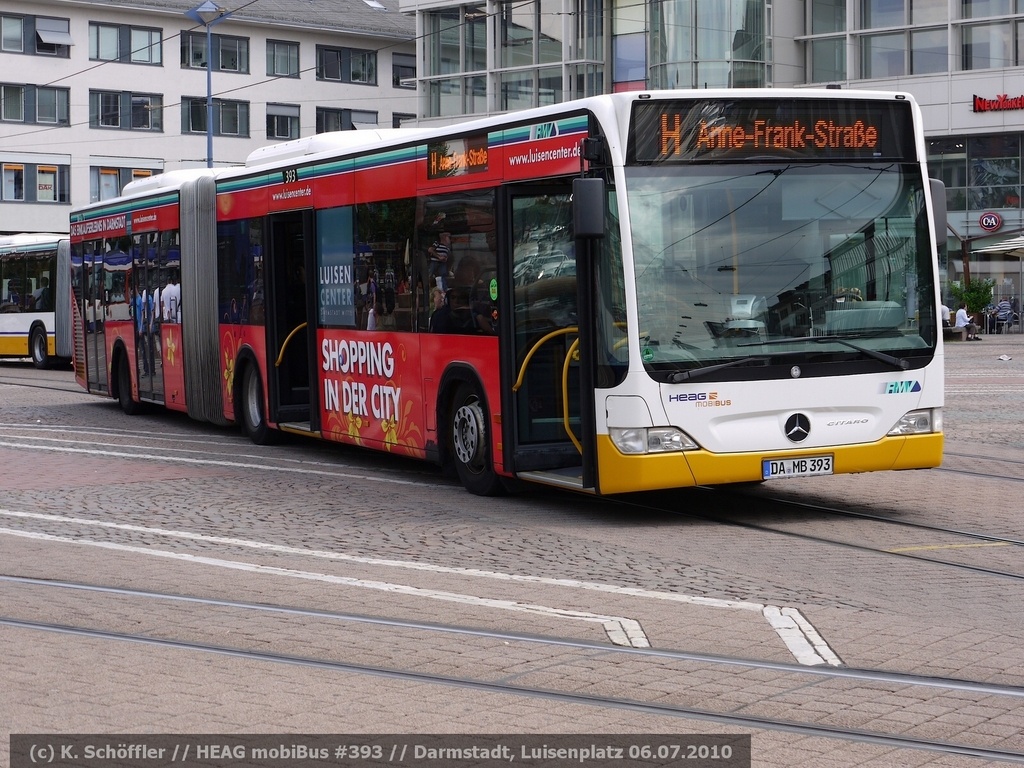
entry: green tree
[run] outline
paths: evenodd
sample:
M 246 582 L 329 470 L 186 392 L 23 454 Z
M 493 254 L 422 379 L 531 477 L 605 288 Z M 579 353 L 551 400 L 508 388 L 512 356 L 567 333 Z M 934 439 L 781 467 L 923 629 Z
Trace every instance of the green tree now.
M 966 303 L 968 312 L 973 314 L 980 312 L 993 301 L 993 292 L 996 281 L 989 279 L 975 279 L 963 284 L 951 283 L 948 288 L 958 307 L 962 303 Z

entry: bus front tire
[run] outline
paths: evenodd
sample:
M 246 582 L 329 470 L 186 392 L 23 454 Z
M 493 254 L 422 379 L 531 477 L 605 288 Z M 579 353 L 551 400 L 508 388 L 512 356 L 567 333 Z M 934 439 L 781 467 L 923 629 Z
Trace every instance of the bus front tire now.
M 137 415 L 142 412 L 143 406 L 140 402 L 133 400 L 131 386 L 131 373 L 127 357 L 122 356 L 118 365 L 118 401 L 122 411 L 129 416 Z
M 491 454 L 487 414 L 485 406 L 475 387 L 464 383 L 459 385 L 450 411 L 448 436 L 452 459 L 462 484 L 471 493 L 482 496 L 494 496 L 504 494 L 504 486 L 494 469 Z
M 48 342 L 45 330 L 41 326 L 36 326 L 31 330 L 29 341 L 29 348 L 32 361 L 34 365 L 37 369 L 45 369 L 49 367 L 51 363 L 48 352 Z
M 264 408 L 263 391 L 258 368 L 254 363 L 246 366 L 242 381 L 241 402 L 241 419 L 243 430 L 253 443 L 260 445 L 268 445 L 276 442 L 276 432 L 268 425 Z

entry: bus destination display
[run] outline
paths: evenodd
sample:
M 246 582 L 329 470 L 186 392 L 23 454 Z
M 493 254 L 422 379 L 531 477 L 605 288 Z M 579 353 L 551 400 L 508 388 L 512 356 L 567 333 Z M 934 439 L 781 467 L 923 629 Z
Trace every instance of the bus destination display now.
M 762 102 L 736 99 L 728 101 L 699 101 L 637 102 L 634 106 L 630 137 L 629 162 L 641 163 L 721 160 L 754 157 L 787 157 L 795 159 L 913 159 L 910 105 L 904 102 L 847 101 L 842 103 L 807 100 Z

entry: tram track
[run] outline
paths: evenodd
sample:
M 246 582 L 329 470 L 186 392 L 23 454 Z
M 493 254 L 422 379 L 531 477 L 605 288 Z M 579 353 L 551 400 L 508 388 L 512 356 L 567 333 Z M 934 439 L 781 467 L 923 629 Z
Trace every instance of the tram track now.
M 1003 710 L 1009 717 L 1024 710 L 1024 687 L 872 670 L 828 667 L 810 668 L 798 665 L 655 648 L 635 649 L 548 635 L 532 635 L 383 616 L 370 616 L 267 603 L 257 603 L 76 582 L 0 576 L 5 589 L 16 587 L 75 595 L 83 601 L 97 596 L 108 602 L 80 604 L 78 611 L 90 611 L 88 620 L 67 617 L 65 602 L 50 615 L 41 607 L 52 600 L 30 601 L 34 608 L 19 615 L 0 615 L 0 626 L 30 631 L 56 633 L 89 640 L 139 644 L 180 651 L 227 656 L 260 663 L 306 666 L 329 672 L 367 675 L 663 716 L 708 721 L 732 727 L 769 730 L 996 761 L 1024 764 L 1024 747 L 966 728 L 957 739 L 937 739 L 914 736 L 907 725 L 892 720 L 886 729 L 872 719 L 862 728 L 830 721 L 829 715 L 818 713 L 818 719 L 771 715 L 781 701 L 830 693 L 816 688 L 838 684 L 832 693 L 843 693 L 851 683 L 863 688 L 877 685 L 880 695 L 896 690 L 911 696 L 919 689 L 929 689 L 928 705 L 956 707 L 984 699 L 986 706 Z M 408 634 L 457 637 L 460 644 L 481 643 L 480 649 L 499 648 L 492 665 L 478 653 L 462 655 L 471 661 L 441 663 L 438 670 L 397 653 L 391 661 L 373 664 L 359 658 L 359 650 L 343 646 L 349 658 L 336 647 L 276 648 L 268 615 L 290 622 L 307 622 L 310 639 L 325 631 L 328 624 L 347 624 L 378 629 L 388 637 Z M 723 670 L 741 670 L 754 676 L 750 683 L 764 687 L 768 675 L 777 694 L 745 706 L 719 707 L 702 705 L 701 696 L 689 694 L 688 675 L 719 676 L 723 686 L 743 684 L 742 678 Z M 182 609 L 195 610 L 197 626 L 212 616 L 205 611 L 231 609 L 250 619 L 255 630 L 248 643 L 226 644 L 191 632 Z M 133 610 L 163 615 L 157 605 L 176 604 L 174 624 L 160 624 L 158 633 L 119 628 L 100 607 L 113 605 L 125 600 Z M 622 696 L 614 681 L 624 666 L 650 670 L 656 679 L 678 678 L 677 695 L 666 696 L 662 687 L 652 689 L 649 696 Z M 529 669 L 519 668 L 512 674 L 500 667 L 503 656 L 522 646 L 531 647 Z M 604 684 L 585 674 L 595 670 L 608 676 Z M 443 642 L 432 646 L 443 651 Z
M 37 376 L 13 376 L 8 372 L 0 375 L 0 386 L 15 386 L 21 388 L 74 393 L 79 393 L 86 397 L 93 397 L 73 380 L 66 383 L 39 383 Z
M 711 513 L 667 507 L 656 504 L 641 504 L 620 499 L 617 503 L 684 518 L 731 525 L 749 530 L 776 534 L 796 539 L 861 551 L 869 553 L 914 560 L 1019 582 L 1024 580 L 1024 573 L 1004 570 L 987 566 L 938 558 L 892 548 L 884 548 L 776 526 L 739 517 L 760 517 L 761 513 L 744 512 L 740 514 L 718 511 Z M 749 494 L 726 487 L 704 489 L 709 493 L 730 495 L 735 498 L 756 499 L 765 505 L 765 511 L 796 510 L 805 515 L 823 515 L 856 519 L 964 539 L 973 543 L 1017 547 L 1024 547 L 1024 540 L 979 532 L 974 532 L 914 522 L 816 504 Z

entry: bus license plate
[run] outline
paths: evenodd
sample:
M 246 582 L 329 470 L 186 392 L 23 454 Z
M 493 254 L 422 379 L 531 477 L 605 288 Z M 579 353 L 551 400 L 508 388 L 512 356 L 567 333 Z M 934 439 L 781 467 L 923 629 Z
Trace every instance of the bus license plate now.
M 827 455 L 762 461 L 763 479 L 769 479 L 823 475 L 833 475 L 833 456 Z

